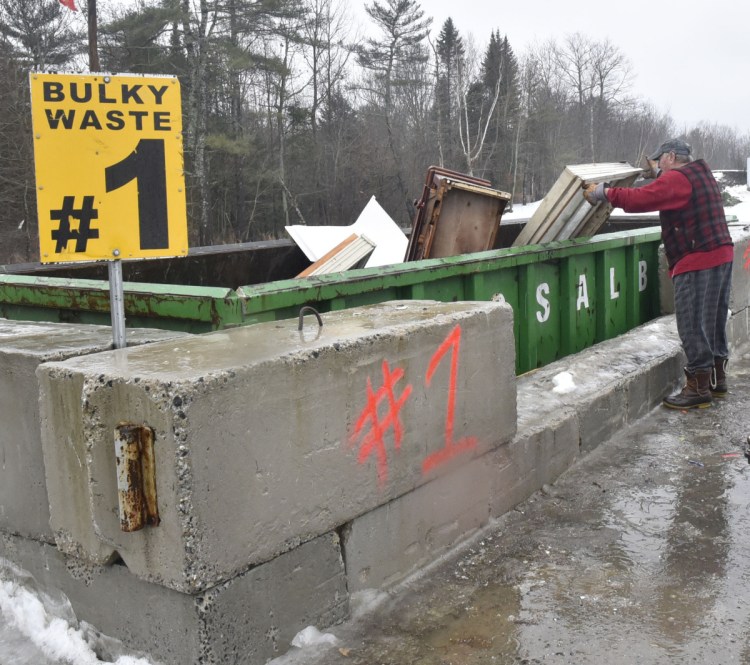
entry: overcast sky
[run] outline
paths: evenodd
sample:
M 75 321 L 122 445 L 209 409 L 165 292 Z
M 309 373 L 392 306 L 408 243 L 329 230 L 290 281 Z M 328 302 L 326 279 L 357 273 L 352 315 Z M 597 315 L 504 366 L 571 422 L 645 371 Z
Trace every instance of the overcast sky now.
M 658 111 L 668 112 L 680 127 L 701 122 L 727 125 L 744 134 L 750 132 L 750 2 L 746 0 L 639 0 L 632 2 L 574 2 L 564 0 L 422 0 L 421 5 L 426 14 L 433 17 L 433 32 L 436 36 L 445 20 L 450 16 L 462 36 L 472 34 L 478 47 L 485 48 L 491 31 L 496 29 L 507 38 L 518 57 L 534 42 L 542 43 L 550 38 L 562 42 L 566 35 L 578 32 L 595 41 L 607 39 L 629 58 L 634 76 L 632 92 L 640 98 L 651 101 Z M 358 20 L 365 25 L 370 21 L 363 9 L 366 0 L 348 0 L 358 11 Z
M 608 40 L 629 58 L 633 75 L 632 94 L 652 103 L 658 111 L 668 112 L 676 122 L 679 130 L 703 121 L 713 124 L 727 125 L 743 134 L 750 133 L 750 0 L 636 0 L 630 3 L 616 2 L 575 2 L 564 0 L 420 0 L 426 14 L 433 17 L 433 33 L 436 37 L 445 20 L 451 17 L 462 36 L 472 35 L 478 48 L 484 49 L 493 29 L 507 37 L 518 58 L 532 45 L 553 38 L 561 43 L 566 36 L 579 32 L 593 40 Z M 354 18 L 364 30 L 372 28 L 372 22 L 364 11 L 365 4 L 371 4 L 371 0 L 340 0 L 353 9 Z M 100 4 L 134 4 L 134 0 L 100 0 Z

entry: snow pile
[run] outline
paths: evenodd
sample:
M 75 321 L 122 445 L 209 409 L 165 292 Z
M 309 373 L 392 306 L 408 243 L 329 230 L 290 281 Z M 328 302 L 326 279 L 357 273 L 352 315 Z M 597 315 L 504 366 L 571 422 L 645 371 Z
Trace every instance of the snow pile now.
M 7 655 L 12 656 L 14 665 L 98 665 L 109 662 L 115 665 L 152 665 L 148 660 L 125 655 L 119 657 L 114 661 L 103 661 L 98 658 L 84 633 L 84 627 L 79 627 L 68 601 L 61 593 L 59 598 L 54 598 L 40 590 L 31 575 L 0 557 L 0 642 L 3 646 L 0 656 L 1 663 Z
M 750 223 L 750 192 L 745 185 L 738 185 L 727 187 L 725 191 L 732 197 L 741 201 L 738 204 L 725 207 L 725 213 L 729 216 L 735 216 L 739 222 Z

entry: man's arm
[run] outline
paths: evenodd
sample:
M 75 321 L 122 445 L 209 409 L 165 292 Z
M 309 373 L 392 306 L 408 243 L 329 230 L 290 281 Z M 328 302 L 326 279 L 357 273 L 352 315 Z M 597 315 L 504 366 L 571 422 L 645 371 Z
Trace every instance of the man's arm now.
M 691 201 L 692 187 L 687 177 L 680 173 L 677 168 L 663 173 L 651 183 L 639 188 L 606 187 L 603 183 L 588 186 L 585 191 L 585 196 L 592 204 L 607 199 L 614 207 L 618 207 L 627 212 L 647 212 L 679 209 L 685 206 Z

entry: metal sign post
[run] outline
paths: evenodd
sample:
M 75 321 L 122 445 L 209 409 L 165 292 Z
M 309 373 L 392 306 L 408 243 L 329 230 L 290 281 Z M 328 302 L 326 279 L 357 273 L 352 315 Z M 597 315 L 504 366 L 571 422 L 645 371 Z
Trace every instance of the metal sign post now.
M 120 260 L 108 261 L 109 271 L 110 299 L 111 325 L 112 325 L 114 349 L 126 348 L 125 325 L 124 294 L 122 271 L 122 265 Z

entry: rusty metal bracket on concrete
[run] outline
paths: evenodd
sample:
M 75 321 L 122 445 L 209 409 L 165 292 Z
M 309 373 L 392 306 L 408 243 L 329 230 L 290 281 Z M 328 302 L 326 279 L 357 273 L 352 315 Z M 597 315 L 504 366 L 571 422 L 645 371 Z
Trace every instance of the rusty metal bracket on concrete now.
M 142 529 L 145 525 L 158 526 L 160 522 L 158 512 L 155 473 L 154 442 L 154 430 L 144 424 L 119 422 L 114 431 L 120 525 L 123 532 L 132 532 Z

